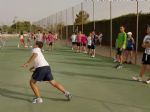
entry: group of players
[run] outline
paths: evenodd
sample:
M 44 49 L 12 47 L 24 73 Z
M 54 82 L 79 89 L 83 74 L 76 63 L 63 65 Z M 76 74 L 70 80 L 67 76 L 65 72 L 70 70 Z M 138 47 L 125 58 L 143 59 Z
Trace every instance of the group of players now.
M 52 86 L 56 88 L 64 94 L 68 100 L 70 100 L 72 96 L 61 84 L 54 80 L 51 70 L 50 66 L 47 61 L 46 61 L 42 52 L 43 43 L 46 43 L 51 46 L 55 39 L 57 39 L 50 31 L 48 34 L 44 33 L 41 33 L 40 29 L 37 34 L 31 34 L 27 39 L 30 43 L 33 39 L 35 42 L 34 46 L 32 46 L 33 48 L 31 57 L 23 64 L 23 67 L 27 67 L 33 62 L 34 62 L 34 66 L 32 66 L 29 70 L 34 73 L 33 74 L 30 81 L 30 85 L 34 93 L 35 97 L 32 102 L 35 103 L 42 103 L 43 101 L 43 99 L 41 97 L 40 92 L 37 85 L 35 84 L 39 81 L 45 81 L 52 85 Z M 95 33 L 95 31 L 91 32 L 88 37 L 84 34 L 80 33 L 82 32 L 80 31 L 76 34 L 77 33 L 73 33 L 71 37 L 72 43 L 72 49 L 76 52 L 82 52 L 87 53 L 91 55 L 91 57 L 95 57 L 95 52 L 97 36 Z M 126 52 L 131 55 L 132 54 L 131 51 L 133 50 L 134 46 L 134 40 L 131 32 L 126 33 L 125 31 L 125 27 L 124 26 L 120 26 L 120 32 L 116 40 L 116 55 L 115 62 L 116 60 L 119 64 L 115 67 L 118 68 L 120 68 L 124 62 L 124 57 L 128 57 L 125 55 L 124 56 L 125 52 Z M 143 54 L 142 63 L 142 64 L 139 76 L 136 76 L 132 77 L 133 80 L 138 81 L 143 81 L 143 79 L 145 71 L 146 70 L 148 65 L 150 65 L 150 25 L 148 25 L 147 28 L 147 34 L 144 39 L 143 42 L 142 47 L 146 49 L 145 50 Z M 20 38 L 19 48 L 22 43 L 25 46 L 29 46 L 29 44 L 25 44 L 24 39 L 24 35 L 22 32 L 19 36 Z M 150 84 L 150 78 L 147 78 L 149 79 L 145 81 L 148 84 Z M 127 60 L 126 59 L 125 61 L 127 64 Z M 131 63 L 131 59 L 130 61 L 128 63 Z M 85 49 L 88 48 L 88 50 Z
M 98 39 L 100 45 L 101 47 L 102 37 L 103 37 L 102 33 L 98 33 L 100 34 L 96 35 L 95 31 L 89 33 L 89 35 L 87 36 L 80 31 L 77 33 L 74 32 L 71 36 L 72 48 L 72 50 L 78 53 L 82 52 L 85 53 L 89 54 L 93 59 L 95 57 L 95 53 L 96 43 Z
M 126 33 L 125 31 L 125 27 L 123 25 L 121 26 L 120 27 L 120 33 L 119 31 L 118 35 L 116 39 L 116 43 L 115 45 L 116 51 L 114 61 L 118 63 L 115 67 L 117 69 L 119 69 L 123 67 L 123 64 L 132 64 L 133 58 L 133 54 L 135 43 L 134 39 L 131 32 Z M 102 34 L 98 35 L 95 34 L 95 31 L 91 32 L 87 37 L 86 35 L 81 33 L 81 31 L 77 32 L 79 33 L 73 33 L 71 37 L 72 43 L 72 50 L 74 50 L 76 52 L 82 52 L 87 53 L 91 55 L 91 57 L 95 57 L 95 54 L 96 42 L 98 38 L 101 38 L 102 41 Z M 142 65 L 140 71 L 139 76 L 133 76 L 132 79 L 136 81 L 145 82 L 148 84 L 150 84 L 150 78 L 147 79 L 149 80 L 144 81 L 143 77 L 148 65 L 150 65 L 150 25 L 148 25 L 147 28 L 147 35 L 144 37 L 142 46 L 145 50 L 143 54 L 142 61 Z
M 18 35 L 19 39 L 20 39 L 17 46 L 18 46 L 19 49 L 21 45 L 22 45 L 27 48 L 30 47 L 32 48 L 34 43 L 37 41 L 43 42 L 43 44 L 46 44 L 48 46 L 49 50 L 52 50 L 52 47 L 55 40 L 57 40 L 58 36 L 57 38 L 57 34 L 53 34 L 52 32 L 46 32 L 48 33 L 43 32 L 43 34 L 39 29 L 37 33 L 31 32 L 33 33 L 27 33 L 25 34 L 22 32 Z

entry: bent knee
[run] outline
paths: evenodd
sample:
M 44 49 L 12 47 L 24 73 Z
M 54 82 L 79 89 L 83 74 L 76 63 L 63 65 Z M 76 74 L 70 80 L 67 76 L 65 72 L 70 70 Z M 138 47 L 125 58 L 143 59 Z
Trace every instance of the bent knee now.
M 36 84 L 36 81 L 32 79 L 31 81 L 30 79 L 30 84 Z

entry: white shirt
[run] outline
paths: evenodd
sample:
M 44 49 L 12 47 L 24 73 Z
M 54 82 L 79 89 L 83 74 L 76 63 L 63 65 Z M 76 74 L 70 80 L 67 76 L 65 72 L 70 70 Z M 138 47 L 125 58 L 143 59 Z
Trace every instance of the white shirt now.
M 87 39 L 88 41 L 88 45 L 92 45 L 92 40 L 90 35 Z
M 76 42 L 76 36 L 78 35 L 73 34 L 71 37 L 72 42 Z
M 42 53 L 40 48 L 34 48 L 32 51 L 32 53 L 36 53 L 37 55 L 37 56 L 34 61 L 34 67 L 37 68 L 45 66 L 49 66 L 48 62 L 46 61 Z
M 24 36 L 22 35 L 20 35 L 20 39 L 24 39 Z
M 145 42 L 149 40 L 150 40 L 150 35 L 146 35 L 144 38 L 143 42 Z M 146 54 L 150 55 L 150 48 L 146 48 L 145 51 Z
M 102 33 L 96 37 L 98 37 L 98 39 L 102 39 L 103 35 Z
M 43 37 L 42 33 L 38 33 L 37 36 L 36 40 L 42 42 L 43 41 Z

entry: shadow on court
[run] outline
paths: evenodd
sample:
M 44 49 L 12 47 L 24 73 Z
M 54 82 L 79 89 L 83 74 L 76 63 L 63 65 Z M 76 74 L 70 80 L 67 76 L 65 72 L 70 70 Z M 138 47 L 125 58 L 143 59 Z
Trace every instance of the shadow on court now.
M 55 71 L 53 72 L 59 73 L 64 75 L 73 76 L 79 76 L 93 78 L 105 79 L 110 80 L 117 80 L 128 81 L 132 81 L 133 83 L 133 80 L 123 78 L 115 77 L 109 77 L 111 76 L 107 77 L 109 76 L 96 75 L 90 74 L 79 73 L 71 72 L 63 71 L 57 72 L 59 71 Z
M 101 68 L 106 67 L 108 68 L 108 67 L 112 68 L 113 66 L 109 64 L 104 63 L 106 64 L 100 63 L 88 63 L 74 62 L 60 61 L 55 62 L 57 61 L 50 61 L 52 62 L 66 64 L 68 64 L 81 66 L 85 66 L 94 67 L 92 66 Z
M 97 58 L 89 58 L 91 59 L 87 58 L 76 58 L 70 57 L 67 59 L 72 60 L 78 61 L 89 62 L 93 62 L 91 63 L 95 62 L 102 63 L 100 62 L 111 63 L 111 59 L 110 58 L 108 59 L 104 58 L 104 60 L 102 56 L 101 55 L 101 59 Z
M 25 93 L 23 93 L 11 90 L 4 88 L 0 88 L 0 94 L 1 96 L 13 99 L 17 100 L 21 100 L 25 101 L 30 102 L 32 101 L 33 95 Z M 54 101 L 61 101 L 65 102 L 69 100 L 65 99 L 55 98 L 43 97 L 41 98 L 48 99 Z

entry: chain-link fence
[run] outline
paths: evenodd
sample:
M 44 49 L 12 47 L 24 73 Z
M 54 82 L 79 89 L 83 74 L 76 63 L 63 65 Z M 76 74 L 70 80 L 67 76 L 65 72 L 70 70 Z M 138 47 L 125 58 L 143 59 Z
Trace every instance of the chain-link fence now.
M 81 3 L 74 6 L 59 12 L 41 20 L 34 23 L 36 24 L 54 32 L 58 32 L 61 38 L 67 39 L 71 36 L 72 32 L 77 31 L 81 31 L 87 35 L 92 31 L 94 30 L 97 32 L 101 32 L 103 35 L 103 45 L 108 46 L 109 46 L 109 56 L 113 57 L 113 49 L 115 45 L 115 41 L 118 33 L 120 25 L 124 25 L 126 28 L 126 32 L 132 32 L 134 38 L 136 42 L 135 47 L 135 63 L 137 63 L 138 57 L 137 52 L 138 54 L 138 51 L 142 50 L 141 46 L 143 38 L 146 34 L 146 30 L 147 24 L 150 24 L 150 1 L 148 0 L 85 0 Z

